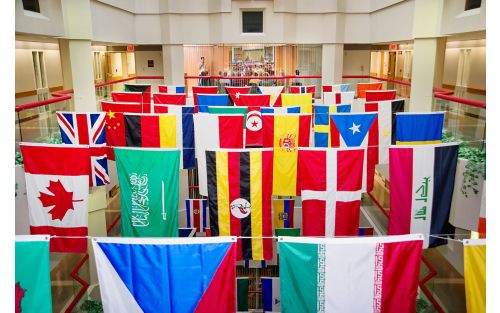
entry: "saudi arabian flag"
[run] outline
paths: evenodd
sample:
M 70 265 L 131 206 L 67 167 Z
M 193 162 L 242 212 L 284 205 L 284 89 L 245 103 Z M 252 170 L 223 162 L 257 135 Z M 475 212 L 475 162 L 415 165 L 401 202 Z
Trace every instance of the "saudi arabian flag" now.
M 294 237 L 279 237 L 281 310 L 288 313 L 301 312 L 415 312 L 420 264 L 423 242 L 423 235 L 413 234 L 402 236 L 354 238 L 316 238 Z
M 29 236 L 16 236 L 15 249 L 15 312 L 25 312 L 52 313 L 51 285 L 50 280 L 49 251 L 49 237 L 44 235 L 33 235 Z
M 178 207 L 180 150 L 172 149 L 114 148 L 121 195 L 121 224 L 123 237 L 178 237 Z

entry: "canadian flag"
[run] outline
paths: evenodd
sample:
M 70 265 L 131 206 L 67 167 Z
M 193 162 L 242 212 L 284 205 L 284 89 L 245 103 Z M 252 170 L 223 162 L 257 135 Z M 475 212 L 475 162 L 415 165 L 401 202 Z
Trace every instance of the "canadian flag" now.
M 89 146 L 81 145 L 63 145 L 41 144 L 21 143 L 20 147 L 23 157 L 26 180 L 26 185 L 30 218 L 30 234 L 46 234 L 57 237 L 50 239 L 50 252 L 85 253 L 87 250 L 88 220 L 89 175 L 90 159 Z

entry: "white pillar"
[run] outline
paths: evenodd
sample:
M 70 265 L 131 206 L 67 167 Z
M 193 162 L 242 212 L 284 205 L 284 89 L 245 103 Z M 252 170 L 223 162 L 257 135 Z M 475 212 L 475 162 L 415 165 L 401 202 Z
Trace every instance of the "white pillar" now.
M 444 50 L 446 47 L 446 38 L 440 38 L 440 29 L 443 4 L 443 0 L 415 0 L 413 33 L 414 42 L 412 72 L 411 91 L 409 111 L 414 112 L 418 111 L 423 112 L 428 112 L 432 110 L 433 96 L 433 87 L 441 85 L 444 59 Z
M 322 44 L 322 85 L 326 85 L 337 84 L 342 83 L 343 65 L 343 60 L 344 44 Z
M 69 48 L 69 45 L 68 40 L 63 39 L 59 39 L 59 47 L 61 64 L 63 81 L 63 89 L 66 90 L 71 89 L 73 88 L 71 68 Z
M 164 83 L 168 85 L 184 85 L 184 52 L 183 45 L 162 45 L 163 67 L 164 78 Z

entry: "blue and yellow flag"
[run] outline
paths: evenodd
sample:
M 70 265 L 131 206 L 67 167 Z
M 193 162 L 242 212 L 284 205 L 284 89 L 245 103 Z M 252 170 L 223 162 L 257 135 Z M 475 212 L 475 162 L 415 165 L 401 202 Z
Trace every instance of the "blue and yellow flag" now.
M 396 113 L 396 144 L 399 145 L 434 144 L 442 142 L 442 135 L 444 120 L 444 112 L 416 113 L 406 113 Z
M 284 107 L 295 106 L 300 106 L 301 108 L 301 113 L 312 113 L 312 108 L 313 98 L 311 93 L 304 93 L 302 94 L 281 94 L 282 100 L 282 106 Z
M 314 124 L 313 128 L 314 134 L 314 147 L 330 147 L 330 120 L 329 115 L 332 113 L 349 113 L 351 110 L 351 105 L 345 105 L 314 105 Z

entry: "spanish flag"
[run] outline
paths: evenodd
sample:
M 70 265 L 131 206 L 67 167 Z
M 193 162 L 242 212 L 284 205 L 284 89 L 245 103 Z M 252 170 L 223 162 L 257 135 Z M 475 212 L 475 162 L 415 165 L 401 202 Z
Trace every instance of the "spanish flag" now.
M 486 239 L 472 239 L 470 240 L 464 240 L 464 273 L 465 285 L 466 303 L 467 313 L 479 313 L 486 312 Z
M 176 116 L 173 114 L 124 114 L 125 132 L 125 136 L 126 146 L 131 147 L 176 148 Z
M 294 106 L 300 106 L 301 108 L 301 113 L 312 113 L 312 93 L 302 93 L 300 94 L 281 94 L 282 100 L 282 105 L 283 107 Z
M 238 259 L 253 260 L 271 260 L 273 256 L 272 233 L 272 198 L 271 194 L 272 184 L 273 149 L 225 149 L 214 151 L 207 150 L 206 154 L 208 194 L 210 221 L 210 230 L 211 236 L 236 236 L 247 237 L 238 239 Z
M 309 147 L 310 134 L 311 128 L 311 114 L 294 114 L 290 115 L 284 114 L 276 114 L 272 115 L 264 114 L 262 118 L 263 124 L 263 141 L 264 147 L 274 147 L 273 178 L 273 195 L 280 196 L 297 196 L 300 192 L 298 186 L 297 170 L 298 164 L 298 147 Z

